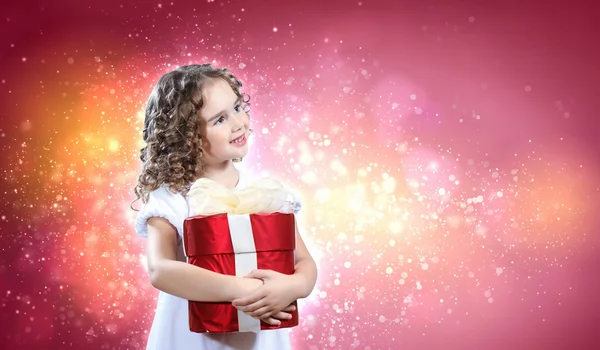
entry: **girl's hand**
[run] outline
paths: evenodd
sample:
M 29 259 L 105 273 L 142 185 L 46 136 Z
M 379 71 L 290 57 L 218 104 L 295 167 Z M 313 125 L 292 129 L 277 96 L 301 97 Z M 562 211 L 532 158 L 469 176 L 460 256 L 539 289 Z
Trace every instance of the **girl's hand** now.
M 284 309 L 280 312 L 269 317 L 262 318 L 258 317 L 253 317 L 259 319 L 260 319 L 264 322 L 270 325 L 277 326 L 281 324 L 281 320 L 288 320 L 292 318 L 291 312 L 295 311 L 296 308 L 295 305 L 290 305 Z
M 255 278 L 251 278 L 239 277 L 237 280 L 238 286 L 234 300 L 247 296 L 254 292 L 262 286 L 265 282 L 260 279 Z
M 264 284 L 264 280 L 253 278 L 239 278 L 239 287 L 242 294 L 237 297 L 239 298 L 248 295 L 257 289 Z M 253 317 L 259 319 L 268 324 L 274 326 L 280 325 L 280 320 L 287 320 L 292 318 L 290 313 L 296 309 L 294 305 L 290 305 L 277 314 L 275 314 L 271 317 L 265 317 L 264 319 L 259 317 Z
M 234 300 L 232 304 L 238 309 L 253 317 L 262 319 L 263 321 L 267 320 L 275 315 L 283 317 L 279 319 L 286 319 L 287 316 L 279 314 L 297 299 L 296 295 L 298 290 L 299 281 L 297 276 L 283 274 L 269 270 L 255 270 L 248 275 L 247 278 L 256 278 L 264 281 L 264 285 L 260 287 L 245 297 Z

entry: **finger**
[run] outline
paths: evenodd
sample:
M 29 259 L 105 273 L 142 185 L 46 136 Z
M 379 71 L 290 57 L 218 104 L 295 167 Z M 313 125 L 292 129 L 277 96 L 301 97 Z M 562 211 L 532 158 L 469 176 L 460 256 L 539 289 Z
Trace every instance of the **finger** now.
M 266 297 L 266 293 L 261 287 L 256 290 L 247 296 L 245 297 L 233 300 L 232 305 L 236 307 L 241 306 L 246 306 L 257 302 L 265 297 Z
M 247 305 L 240 306 L 236 306 L 237 309 L 246 313 L 249 313 L 254 312 L 263 307 L 267 304 L 266 299 L 262 299 L 254 303 Z
M 269 270 L 264 270 L 258 269 L 250 272 L 246 277 L 261 279 L 270 279 L 273 275 L 273 271 Z
M 250 316 L 260 318 L 264 318 L 269 317 L 272 315 L 273 311 L 272 307 L 268 306 L 264 306 L 264 307 L 259 308 L 254 311 L 244 312 Z
M 280 320 L 290 320 L 292 317 L 291 313 L 283 312 L 284 311 L 277 313 L 271 316 L 273 318 Z
M 269 318 L 260 319 L 264 322 L 270 325 L 274 326 L 278 326 L 282 323 L 280 321 L 275 319 L 271 317 L 267 317 Z
M 292 304 L 288 306 L 281 311 L 288 312 L 292 312 L 296 310 L 296 306 Z

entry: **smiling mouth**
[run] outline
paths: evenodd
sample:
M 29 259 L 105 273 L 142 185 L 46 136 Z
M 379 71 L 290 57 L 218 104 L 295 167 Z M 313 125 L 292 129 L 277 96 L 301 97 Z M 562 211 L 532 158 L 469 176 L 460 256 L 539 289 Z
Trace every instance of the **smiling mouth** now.
M 229 142 L 232 143 L 230 144 L 241 146 L 245 144 L 246 142 L 246 137 L 244 134 Z

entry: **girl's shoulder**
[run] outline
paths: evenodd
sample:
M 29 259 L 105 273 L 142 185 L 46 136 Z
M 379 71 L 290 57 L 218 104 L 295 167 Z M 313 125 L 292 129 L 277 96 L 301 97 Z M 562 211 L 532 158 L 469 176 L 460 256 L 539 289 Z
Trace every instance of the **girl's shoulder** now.
M 155 201 L 172 202 L 177 202 L 186 199 L 181 193 L 172 191 L 168 185 L 163 185 L 158 188 L 149 194 L 148 202 L 146 204 L 150 203 L 151 200 Z
M 143 237 L 147 237 L 147 220 L 152 217 L 161 217 L 166 219 L 180 231 L 183 222 L 187 216 L 188 210 L 187 202 L 184 196 L 180 193 L 172 192 L 168 186 L 163 185 L 150 193 L 147 201 L 136 215 L 136 233 Z

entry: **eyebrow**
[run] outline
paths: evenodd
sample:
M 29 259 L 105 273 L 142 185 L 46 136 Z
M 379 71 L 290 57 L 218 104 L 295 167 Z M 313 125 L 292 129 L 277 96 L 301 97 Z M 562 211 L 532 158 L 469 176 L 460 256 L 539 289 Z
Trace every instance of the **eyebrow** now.
M 215 115 L 209 119 L 208 119 L 207 123 L 211 123 L 211 122 L 219 117 L 220 117 L 223 112 L 222 110 Z M 239 97 L 235 100 L 234 105 L 234 106 L 241 102 L 242 101 L 242 97 Z

